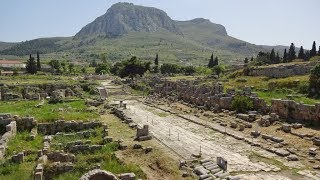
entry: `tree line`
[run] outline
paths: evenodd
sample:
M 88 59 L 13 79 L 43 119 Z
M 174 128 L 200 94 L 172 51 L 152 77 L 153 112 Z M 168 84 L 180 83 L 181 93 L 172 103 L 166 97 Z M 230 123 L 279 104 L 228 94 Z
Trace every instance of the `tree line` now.
M 316 42 L 314 41 L 312 45 L 312 49 L 310 50 L 305 50 L 302 45 L 299 50 L 298 54 L 297 54 L 295 45 L 292 42 L 287 52 L 287 49 L 284 50 L 283 55 L 281 58 L 278 51 L 276 54 L 274 49 L 272 49 L 270 53 L 268 52 L 259 52 L 255 60 L 256 65 L 270 64 L 287 63 L 291 62 L 296 59 L 300 59 L 305 61 L 309 61 L 310 59 L 311 58 L 318 55 L 319 57 L 320 55 L 320 47 L 319 45 L 319 49 L 317 52 L 316 46 Z M 253 61 L 253 57 L 251 60 Z

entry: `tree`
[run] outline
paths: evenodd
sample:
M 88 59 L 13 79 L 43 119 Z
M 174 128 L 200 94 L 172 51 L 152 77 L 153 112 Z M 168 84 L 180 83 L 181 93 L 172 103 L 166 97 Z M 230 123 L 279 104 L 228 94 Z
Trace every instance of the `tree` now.
M 279 53 L 278 51 L 276 55 L 275 62 L 276 64 L 280 63 L 281 59 L 280 58 Z
M 273 64 L 276 62 L 276 55 L 274 49 L 272 49 L 270 55 L 270 63 Z
M 214 62 L 214 66 L 218 66 L 219 65 L 219 61 L 217 56 L 216 55 Z
M 304 50 L 302 45 L 299 51 L 298 58 L 299 59 L 305 59 L 305 55 Z
M 225 70 L 223 66 L 219 65 L 218 65 L 214 67 L 213 70 L 214 71 L 216 75 L 218 75 L 219 78 L 220 76 L 224 71 Z
M 252 56 L 250 60 L 251 62 L 255 60 L 254 59 Z
M 61 72 L 61 65 L 59 61 L 57 60 L 51 60 L 49 63 L 49 64 L 51 67 L 54 72 L 55 70 L 55 72 L 60 74 Z
M 30 53 L 29 59 L 26 64 L 26 72 L 32 74 L 38 73 L 37 72 L 37 65 L 35 60 L 33 56 L 32 58 L 32 56 Z
M 39 52 L 37 52 L 37 70 L 40 71 L 41 69 L 41 65 Z
M 144 75 L 144 74 L 148 69 L 146 68 L 150 67 L 150 63 L 148 66 L 147 64 L 140 61 L 135 57 L 137 56 L 133 56 L 130 60 L 124 62 L 124 66 L 122 70 L 120 72 L 120 78 L 129 77 L 133 80 L 136 75 L 140 75 L 140 76 Z
M 215 64 L 215 62 L 213 56 L 213 52 L 212 54 L 208 64 L 208 68 L 213 68 Z
M 291 43 L 289 50 L 288 57 L 288 62 L 292 62 L 295 58 L 296 60 L 296 54 L 295 47 L 294 43 Z
M 312 47 L 312 49 L 310 51 L 310 57 L 313 57 L 317 55 L 316 47 L 316 43 L 314 40 Z
M 185 75 L 193 75 L 196 71 L 195 67 L 193 66 L 186 66 L 185 68 L 184 66 L 184 71 Z
M 258 54 L 256 59 L 257 65 L 270 64 L 270 55 L 271 54 L 260 51 Z
M 248 64 L 249 60 L 248 58 L 245 58 L 244 61 L 245 64 Z
M 159 65 L 159 61 L 158 54 L 157 52 L 156 57 L 154 61 L 155 66 L 158 66 Z
M 161 65 L 160 70 L 162 74 L 177 74 L 181 72 L 181 68 L 176 64 L 173 64 L 165 63 Z
M 95 73 L 98 74 L 105 74 L 109 73 L 110 69 L 110 66 L 106 63 L 100 63 L 96 66 L 95 71 Z
M 320 45 L 319 47 L 318 56 L 320 56 Z
M 310 59 L 310 51 L 306 51 L 304 60 L 307 61 L 311 60 Z
M 320 94 L 320 64 L 316 65 L 311 71 L 311 72 L 309 80 L 309 95 L 312 96 L 319 96 Z
M 284 63 L 288 62 L 288 58 L 287 49 L 285 49 L 284 52 L 283 59 L 283 63 Z

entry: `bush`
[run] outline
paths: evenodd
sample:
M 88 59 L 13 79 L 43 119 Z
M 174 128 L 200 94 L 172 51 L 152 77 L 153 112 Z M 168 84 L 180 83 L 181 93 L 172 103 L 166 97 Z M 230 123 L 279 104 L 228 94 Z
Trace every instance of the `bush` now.
M 251 98 L 244 96 L 235 96 L 232 102 L 232 109 L 235 110 L 240 113 L 244 113 L 248 111 L 253 109 L 253 100 Z

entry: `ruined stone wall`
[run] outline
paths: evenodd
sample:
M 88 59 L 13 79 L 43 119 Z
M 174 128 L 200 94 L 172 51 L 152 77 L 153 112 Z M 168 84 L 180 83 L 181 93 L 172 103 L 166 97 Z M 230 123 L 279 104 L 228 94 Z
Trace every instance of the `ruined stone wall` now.
M 202 106 L 208 109 L 223 109 L 232 110 L 232 105 L 233 97 L 238 94 L 239 95 L 244 95 L 249 96 L 253 99 L 255 106 L 256 110 L 267 112 L 269 109 L 265 101 L 257 97 L 252 93 L 250 88 L 247 87 L 242 90 L 244 91 L 237 92 L 233 89 L 227 90 L 227 93 L 224 93 L 224 88 L 222 84 L 218 83 L 211 85 L 197 85 L 198 83 L 194 81 L 179 81 L 175 82 L 167 81 L 161 86 L 157 86 L 154 91 L 164 97 L 173 97 L 177 100 L 181 100 L 187 103 L 192 104 L 198 106 Z
M 315 105 L 311 105 L 296 103 L 295 101 L 291 100 L 287 100 L 273 99 L 271 103 L 271 111 L 279 115 L 281 118 L 289 120 L 303 121 L 320 122 L 320 103 L 319 103 Z
M 16 135 L 17 129 L 16 121 L 6 121 L 4 121 L 9 123 L 7 124 L 3 124 L 1 125 L 5 125 L 5 133 L 0 136 L 0 159 L 3 158 L 4 155 L 7 147 L 7 143 L 9 142 L 10 138 L 11 138 Z M 3 115 L 0 115 L 0 119 L 3 119 L 3 117 L 5 117 L 8 115 L 1 116 Z M 1 120 L 0 121 L 1 123 Z
M 283 78 L 298 75 L 304 75 L 309 74 L 311 69 L 317 64 L 320 62 L 306 62 L 308 63 L 291 64 L 287 64 L 275 66 L 275 65 L 270 66 L 266 67 L 255 67 L 251 68 L 248 75 L 251 76 L 265 76 L 273 78 Z
M 46 135 L 53 134 L 55 134 L 59 132 L 65 132 L 80 131 L 95 128 L 102 126 L 102 123 L 98 121 L 83 122 L 81 121 L 69 121 L 59 120 L 52 123 L 39 123 L 38 126 L 38 132 Z

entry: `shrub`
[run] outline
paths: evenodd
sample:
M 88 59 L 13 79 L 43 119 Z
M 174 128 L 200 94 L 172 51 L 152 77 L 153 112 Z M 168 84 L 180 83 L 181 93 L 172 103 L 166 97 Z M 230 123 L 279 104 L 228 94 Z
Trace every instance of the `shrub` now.
M 232 102 L 232 109 L 238 111 L 236 112 L 244 113 L 248 111 L 248 110 L 252 110 L 253 108 L 253 100 L 251 98 L 244 96 L 235 96 Z

